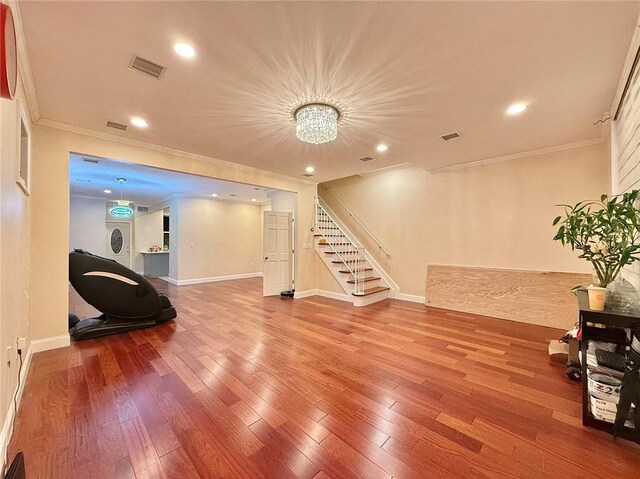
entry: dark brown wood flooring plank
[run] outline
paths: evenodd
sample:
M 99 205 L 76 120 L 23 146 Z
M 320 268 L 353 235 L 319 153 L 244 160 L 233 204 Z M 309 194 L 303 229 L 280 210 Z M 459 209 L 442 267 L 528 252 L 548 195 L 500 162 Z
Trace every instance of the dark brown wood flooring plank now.
M 27 477 L 48 478 L 67 477 L 273 479 L 420 478 L 513 477 L 526 479 L 561 477 L 568 479 L 635 477 L 640 466 L 640 448 L 627 442 L 613 443 L 609 436 L 581 427 L 580 387 L 565 378 L 563 367 L 547 359 L 547 342 L 563 334 L 557 330 L 389 300 L 361 308 L 320 296 L 295 301 L 263 296 L 260 278 L 177 287 L 155 279 L 156 288 L 168 295 L 179 312 L 177 320 L 126 334 L 72 343 L 71 347 L 34 354 L 9 451 L 10 456 L 20 449 L 27 455 Z M 85 318 L 93 311 L 72 291 L 69 308 Z

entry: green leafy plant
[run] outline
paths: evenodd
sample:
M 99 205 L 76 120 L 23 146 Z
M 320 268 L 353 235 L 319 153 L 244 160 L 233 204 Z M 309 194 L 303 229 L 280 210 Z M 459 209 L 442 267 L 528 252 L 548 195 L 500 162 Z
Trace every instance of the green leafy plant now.
M 564 208 L 565 214 L 554 218 L 553 225 L 559 227 L 553 239 L 582 253 L 578 256 L 592 263 L 601 286 L 605 287 L 615 279 L 623 267 L 639 260 L 640 242 L 640 211 L 634 206 L 639 194 L 639 189 L 616 196 L 602 195 L 599 201 L 583 201 L 572 205 L 557 205 Z

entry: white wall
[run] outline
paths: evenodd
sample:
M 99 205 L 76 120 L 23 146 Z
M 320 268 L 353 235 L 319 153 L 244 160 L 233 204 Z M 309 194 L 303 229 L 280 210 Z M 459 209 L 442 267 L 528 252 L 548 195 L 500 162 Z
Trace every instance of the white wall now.
M 142 273 L 144 269 L 144 255 L 141 254 L 141 251 L 148 251 L 150 247 L 155 246 L 163 247 L 163 211 L 159 210 L 152 213 L 144 214 L 136 214 L 133 220 L 135 235 L 134 247 L 132 249 L 134 261 L 133 260 L 134 270 L 139 273 Z
M 16 340 L 19 337 L 27 337 L 27 347 L 22 351 L 25 361 L 30 343 L 29 322 L 29 289 L 30 283 L 29 256 L 31 241 L 30 232 L 31 200 L 16 183 L 18 176 L 18 162 L 19 108 L 22 103 L 26 111 L 25 98 L 21 84 L 19 84 L 16 98 L 12 101 L 0 99 L 0 211 L 1 215 L 0 230 L 0 349 L 3 355 L 0 366 L 0 467 L 4 464 L 5 456 L 3 448 L 8 438 L 10 422 L 12 415 L 12 398 L 17 387 L 18 367 Z M 7 362 L 4 355 L 7 347 L 11 347 L 11 362 Z M 27 123 L 31 122 L 27 112 Z
M 402 293 L 424 296 L 427 264 L 438 264 L 571 272 L 590 272 L 589 264 L 577 258 L 577 254 L 553 241 L 554 229 L 550 223 L 560 210 L 554 205 L 595 198 L 610 190 L 608 149 L 605 143 L 591 146 L 436 174 L 417 168 L 409 168 L 363 177 L 351 177 L 326 183 L 390 251 L 392 256 L 387 259 L 320 184 L 319 194 L 376 257 L 400 287 Z
M 106 252 L 107 233 L 106 226 L 106 200 L 76 196 L 71 196 L 69 206 L 69 250 L 78 249 L 83 249 L 99 256 L 105 256 Z
M 170 256 L 170 263 L 177 271 L 171 271 L 171 277 L 180 281 L 243 274 L 257 273 L 262 271 L 261 255 L 262 247 L 261 220 L 261 210 L 260 205 L 237 203 L 205 199 L 179 197 L 170 205 L 172 246 Z
M 621 85 L 625 85 L 628 77 L 631 77 L 626 94 L 617 117 L 611 124 L 610 144 L 612 177 L 612 188 L 615 193 L 624 193 L 640 188 L 640 66 L 636 66 L 635 70 L 631 72 L 631 65 L 628 65 L 621 81 Z M 640 288 L 640 261 L 624 268 L 621 276 L 631 282 L 636 288 Z M 635 53 L 640 47 L 640 25 L 630 47 L 628 62 L 635 57 Z

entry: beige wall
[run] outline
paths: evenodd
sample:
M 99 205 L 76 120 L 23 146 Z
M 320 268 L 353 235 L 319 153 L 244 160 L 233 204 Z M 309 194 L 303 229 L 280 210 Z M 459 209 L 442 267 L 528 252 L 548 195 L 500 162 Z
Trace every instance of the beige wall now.
M 106 252 L 106 200 L 102 199 L 73 196 L 70 199 L 69 212 L 70 223 L 69 228 L 69 252 L 73 249 L 83 249 L 99 256 L 105 256 Z
M 296 213 L 297 201 L 296 194 L 291 192 L 285 191 L 271 191 L 267 195 L 271 201 L 271 211 L 280 211 L 293 212 L 295 217 Z
M 18 113 L 19 103 L 25 101 L 22 89 L 19 84 L 16 98 L 12 101 L 0 99 L 0 210 L 2 219 L 0 225 L 0 349 L 3 355 L 0 365 L 0 428 L 4 425 L 8 412 L 12 406 L 11 400 L 17 386 L 18 366 L 16 351 L 16 338 L 21 337 L 29 338 L 29 270 L 28 266 L 30 245 L 29 230 L 31 200 L 16 183 L 18 175 L 18 138 L 19 118 Z M 5 351 L 10 345 L 12 348 L 10 365 L 5 359 Z M 4 465 L 4 452 L 0 451 L 0 463 Z M 22 351 L 25 358 L 29 346 Z
M 179 239 L 177 252 L 178 272 L 177 280 L 186 280 L 262 272 L 261 256 L 262 244 L 260 205 L 228 202 L 197 198 L 178 197 L 176 202 L 178 219 L 177 226 Z M 172 226 L 172 232 L 176 230 Z
M 560 210 L 554 204 L 573 203 L 586 198 L 596 198 L 610 190 L 608 152 L 605 143 L 592 146 L 435 174 L 414 167 L 363 177 L 356 176 L 326 183 L 392 253 L 389 260 L 379 252 L 375 255 L 404 293 L 423 296 L 425 292 L 426 264 L 439 264 L 572 272 L 590 272 L 588 264 L 578 259 L 576 254 L 551 240 L 554 232 L 551 222 Z M 377 248 L 320 184 L 318 193 L 372 252 L 378 252 Z
M 316 185 L 307 181 L 303 181 L 244 166 L 193 155 L 176 154 L 167 150 L 116 141 L 111 136 L 102 138 L 43 126 L 33 126 L 34 150 L 32 183 L 33 187 L 32 204 L 32 235 L 31 264 L 32 280 L 31 301 L 32 309 L 31 330 L 33 338 L 46 338 L 67 334 L 67 306 L 69 219 L 68 215 L 69 193 L 69 153 L 73 152 L 124 161 L 176 171 L 256 185 L 262 187 L 298 192 L 298 214 L 301 225 L 311 225 Z M 300 227 L 298 237 L 297 281 L 299 290 L 316 289 L 316 277 L 314 273 L 313 250 L 303 250 L 300 245 L 312 242 L 312 234 L 307 227 Z

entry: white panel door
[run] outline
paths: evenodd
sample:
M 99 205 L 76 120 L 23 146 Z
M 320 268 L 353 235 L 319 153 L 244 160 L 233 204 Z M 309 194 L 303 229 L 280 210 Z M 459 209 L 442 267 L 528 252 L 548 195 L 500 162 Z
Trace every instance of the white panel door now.
M 129 268 L 131 267 L 130 262 L 130 238 L 131 224 L 128 222 L 107 222 L 107 240 L 106 257 L 115 261 Z
M 263 296 L 278 295 L 282 291 L 291 289 L 292 237 L 292 212 L 265 211 L 263 221 Z

